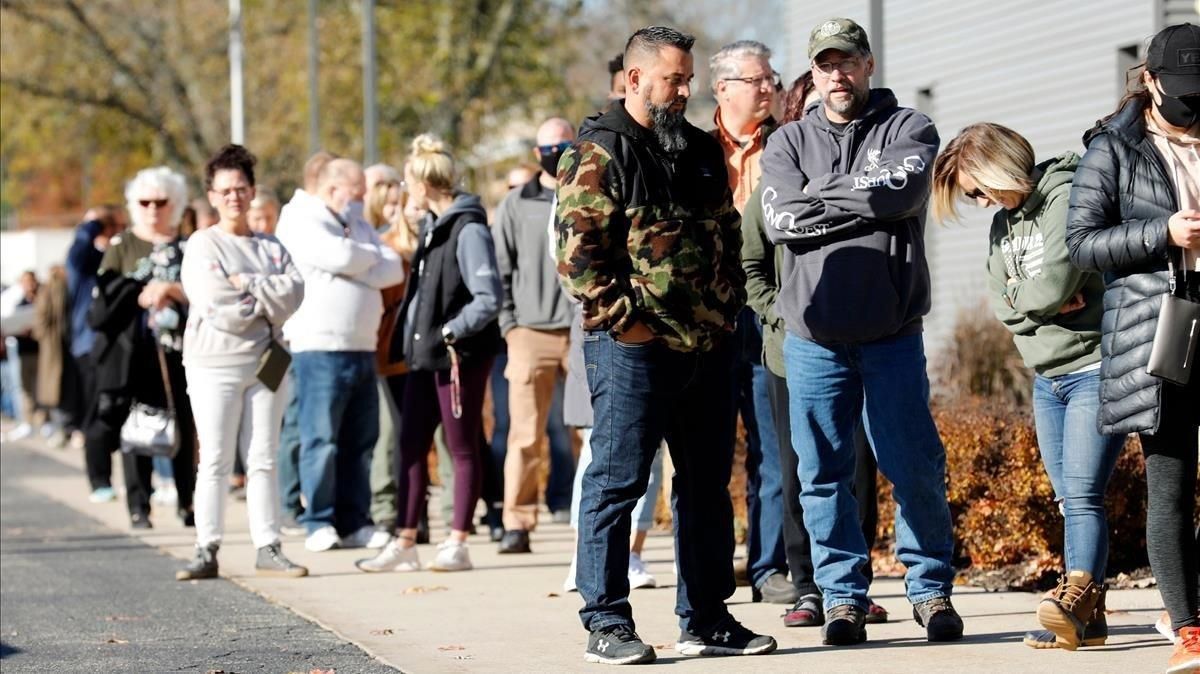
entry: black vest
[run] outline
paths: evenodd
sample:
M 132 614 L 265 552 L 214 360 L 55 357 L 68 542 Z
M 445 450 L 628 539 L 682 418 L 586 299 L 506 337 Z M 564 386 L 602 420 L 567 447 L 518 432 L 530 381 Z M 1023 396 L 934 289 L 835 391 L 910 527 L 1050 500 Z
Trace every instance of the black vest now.
M 437 227 L 423 237 L 416 251 L 413 262 L 414 277 L 410 281 L 393 340 L 392 355 L 401 349 L 410 368 L 414 370 L 448 370 L 450 366 L 449 354 L 441 333 L 443 325 L 459 313 L 473 298 L 465 282 L 457 261 L 457 242 L 463 228 L 478 220 L 477 213 L 466 211 L 459 214 L 450 222 Z M 480 331 L 470 336 L 458 337 L 454 345 L 463 364 L 495 356 L 501 339 L 497 320 L 493 319 Z M 414 301 L 418 302 L 411 339 L 406 325 L 411 305 Z

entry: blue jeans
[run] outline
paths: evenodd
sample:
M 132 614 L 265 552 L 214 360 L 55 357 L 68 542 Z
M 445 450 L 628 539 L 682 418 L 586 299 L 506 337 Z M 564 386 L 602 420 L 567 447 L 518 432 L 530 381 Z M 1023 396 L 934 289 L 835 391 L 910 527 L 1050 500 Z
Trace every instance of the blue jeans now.
M 1065 518 L 1065 561 L 1067 570 L 1085 570 L 1101 583 L 1105 576 L 1108 553 L 1108 525 L 1104 503 L 1108 483 L 1125 440 L 1123 436 L 1101 435 L 1096 428 L 1099 406 L 1099 369 L 1049 378 L 1038 374 L 1034 380 L 1033 400 L 1037 437 L 1044 465 Z
M 683 627 L 695 633 L 703 632 L 729 616 L 724 601 L 734 593 L 732 505 L 728 493 L 736 423 L 732 342 L 729 338 L 708 352 L 678 352 L 656 342 L 634 345 L 619 343 L 606 333 L 593 330 L 584 337 L 584 353 L 595 418 L 591 439 L 592 459 L 583 476 L 577 555 L 577 585 L 586 604 L 580 613 L 584 627 L 592 631 L 621 623 L 633 627 L 627 574 L 632 510 L 646 491 L 654 455 L 665 438 L 674 463 L 672 503 L 678 577 L 676 611 Z
M 896 555 L 906 566 L 906 594 L 912 604 L 951 594 L 954 575 L 952 566 L 953 532 L 946 494 L 946 455 L 928 406 L 929 387 L 922 338 L 919 333 L 855 345 L 822 345 L 788 333 L 784 343 L 793 445 L 798 457 L 804 522 L 811 538 L 815 581 L 821 590 L 826 608 L 853 603 L 866 610 L 868 582 L 861 570 L 869 558 L 853 490 L 856 461 L 854 434 L 861 418 L 883 474 L 893 483 L 896 503 Z
M 282 511 L 298 521 L 304 510 L 301 500 L 301 491 L 299 465 L 300 448 L 299 415 L 299 385 L 291 386 L 290 400 L 285 410 L 280 437 L 277 462 L 277 473 Z
M 293 361 L 298 391 L 301 447 L 299 467 L 301 488 L 308 507 L 299 520 L 310 534 L 325 526 L 334 526 L 342 537 L 371 524 L 370 514 L 369 462 L 379 431 L 379 405 L 374 352 L 301 352 L 296 354 Z
M 746 459 L 748 523 L 747 540 L 748 574 L 755 587 L 761 586 L 771 574 L 778 573 L 786 574 L 788 569 L 783 542 L 783 515 L 784 511 L 778 439 L 769 400 L 767 370 L 762 364 L 744 362 L 739 370 L 740 409 L 747 436 L 747 455 Z
M 655 513 L 662 481 L 662 448 L 655 453 L 650 473 L 647 490 L 638 500 L 631 514 L 633 525 L 637 531 L 647 532 L 653 527 Z M 581 453 L 572 486 L 571 517 L 571 525 L 577 532 L 578 528 L 583 476 L 592 459 L 591 446 L 591 427 L 581 428 Z

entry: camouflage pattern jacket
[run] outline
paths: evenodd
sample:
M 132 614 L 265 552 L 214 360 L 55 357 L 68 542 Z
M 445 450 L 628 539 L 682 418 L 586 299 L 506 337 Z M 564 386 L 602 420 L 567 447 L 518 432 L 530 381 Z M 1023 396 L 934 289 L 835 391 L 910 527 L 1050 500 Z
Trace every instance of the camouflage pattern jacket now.
M 582 302 L 584 328 L 620 334 L 640 320 L 667 346 L 678 351 L 707 351 L 732 329 L 746 298 L 745 275 L 740 262 L 741 233 L 728 182 L 723 152 L 714 137 L 685 122 L 686 149 L 671 154 L 664 150 L 651 131 L 639 125 L 619 102 L 585 122 L 575 145 L 566 152 L 559 163 L 556 213 L 555 217 L 558 271 L 564 290 Z

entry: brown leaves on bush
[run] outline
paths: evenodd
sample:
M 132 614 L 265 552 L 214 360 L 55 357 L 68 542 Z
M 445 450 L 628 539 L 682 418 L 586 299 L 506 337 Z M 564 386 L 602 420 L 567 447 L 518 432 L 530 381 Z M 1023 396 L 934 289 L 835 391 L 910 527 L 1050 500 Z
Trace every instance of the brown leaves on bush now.
M 978 397 L 1024 410 L 1030 406 L 1033 374 L 1025 365 L 1013 342 L 1012 334 L 997 320 L 985 302 L 959 311 L 949 344 L 937 356 L 932 373 L 936 390 L 957 398 L 966 397 Z

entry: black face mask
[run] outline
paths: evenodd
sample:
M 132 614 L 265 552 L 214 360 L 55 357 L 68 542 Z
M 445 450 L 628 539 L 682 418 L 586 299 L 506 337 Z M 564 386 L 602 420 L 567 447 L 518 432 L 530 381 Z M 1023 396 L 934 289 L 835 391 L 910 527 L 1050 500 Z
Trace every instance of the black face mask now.
M 540 165 L 543 171 L 548 175 L 552 177 L 557 177 L 557 167 L 564 150 L 555 149 L 545 154 L 540 154 Z
M 1157 111 L 1167 123 L 1177 128 L 1189 129 L 1200 120 L 1200 95 L 1194 95 L 1183 98 L 1176 98 L 1163 94 L 1160 90 L 1161 103 L 1156 104 Z

